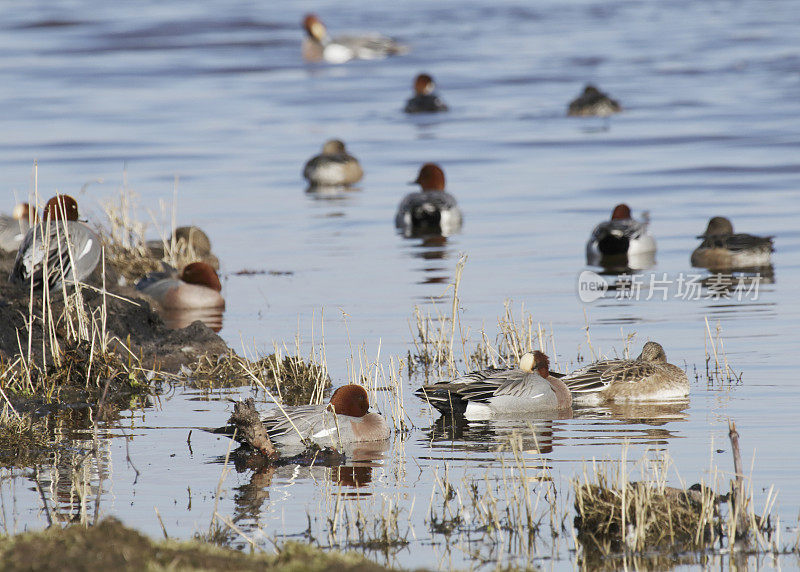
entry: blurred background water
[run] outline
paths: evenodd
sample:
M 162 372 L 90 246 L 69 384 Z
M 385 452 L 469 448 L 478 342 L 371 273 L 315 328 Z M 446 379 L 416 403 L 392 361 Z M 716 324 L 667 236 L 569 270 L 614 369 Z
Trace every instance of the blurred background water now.
M 668 450 L 679 473 L 690 483 L 706 476 L 710 458 L 730 472 L 727 419 L 736 419 L 756 492 L 773 485 L 779 490 L 778 515 L 795 524 L 800 496 L 795 486 L 800 448 L 792 435 L 800 391 L 796 383 L 796 342 L 800 188 L 800 14 L 794 1 L 692 1 L 458 2 L 359 3 L 326 1 L 283 4 L 220 0 L 110 3 L 70 0 L 0 5 L 0 161 L 5 211 L 32 189 L 33 162 L 38 162 L 38 190 L 45 198 L 56 190 L 76 195 L 89 219 L 101 219 L 101 205 L 125 184 L 138 194 L 143 219 L 177 191 L 179 223 L 199 225 L 208 232 L 220 259 L 227 307 L 221 336 L 233 347 L 268 352 L 299 334 L 307 348 L 323 314 L 327 360 L 335 385 L 346 381 L 348 360 L 362 344 L 371 356 L 405 355 L 412 347 L 409 323 L 415 304 L 430 309 L 432 299 L 444 296 L 461 252 L 468 256 L 459 292 L 465 328 L 493 330 L 507 298 L 554 334 L 561 369 L 590 354 L 586 324 L 595 353 L 620 354 L 630 333 L 634 354 L 648 338 L 662 342 L 672 363 L 687 367 L 693 390 L 688 408 L 657 414 L 604 411 L 545 422 L 542 456 L 531 454 L 566 488 L 586 459 L 619 459 L 624 440 L 632 442 L 629 458 L 638 459 L 646 449 Z M 98 509 L 156 537 L 162 532 L 152 507 L 157 507 L 171 536 L 187 537 L 208 527 L 227 443 L 195 429 L 223 424 L 229 412 L 228 396 L 175 389 L 151 407 L 132 411 L 121 424 L 108 427 Z M 690 271 L 689 256 L 711 215 L 729 216 L 738 231 L 775 235 L 774 281 L 760 286 L 757 300 L 659 299 L 579 301 L 576 288 L 589 232 L 623 200 L 639 215 L 648 210 L 658 247 L 654 272 L 672 279 Z M 444 439 L 426 405 L 410 396 L 420 380 L 405 379 L 406 407 L 416 428 L 392 444 L 403 452 L 378 455 L 360 492 L 403 503 L 415 532 L 412 544 L 389 558 L 400 565 L 469 565 L 469 556 L 431 541 L 424 522 L 436 469 L 477 478 L 496 467 L 495 444 L 507 441 L 508 427 L 478 427 Z M 304 531 L 307 512 L 320 515 L 327 490 L 306 468 L 272 474 L 261 486 L 251 471 L 226 477 L 219 512 L 234 515 L 245 492 L 255 487 L 259 501 L 238 523 L 271 536 Z M 424 161 L 439 162 L 466 218 L 462 232 L 432 245 L 398 237 L 393 227 L 394 210 Z M 379 30 L 413 47 L 404 57 L 334 66 L 302 62 L 300 20 L 309 10 L 318 13 L 331 32 Z M 342 138 L 366 170 L 359 188 L 334 201 L 304 193 L 303 164 L 330 137 Z M 5 523 L 8 530 L 44 526 L 39 497 L 22 474 L 3 484 Z M 625 112 L 608 120 L 565 118 L 566 105 L 591 81 L 620 101 Z M 706 319 L 721 326 L 727 360 L 742 379 L 730 385 L 705 383 Z M 416 73 L 432 73 L 449 113 L 408 117 L 401 111 Z M 562 550 L 554 562 L 570 566 L 570 554 Z M 236 276 L 244 268 L 268 273 Z

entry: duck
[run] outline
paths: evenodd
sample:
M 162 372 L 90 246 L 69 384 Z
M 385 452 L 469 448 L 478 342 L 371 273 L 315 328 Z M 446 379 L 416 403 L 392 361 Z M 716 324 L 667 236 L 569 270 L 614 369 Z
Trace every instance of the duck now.
M 408 100 L 404 109 L 405 113 L 418 113 L 443 112 L 448 110 L 447 106 L 435 93 L 435 83 L 432 77 L 426 73 L 422 73 L 416 76 L 413 86 L 414 92 L 414 96 Z
M 388 56 L 403 54 L 409 51 L 408 47 L 399 43 L 395 39 L 375 33 L 358 36 L 340 36 L 333 38 L 329 36 L 326 27 L 316 14 L 307 14 L 302 23 L 307 35 L 303 42 L 302 51 L 304 58 L 309 61 L 324 61 L 334 64 L 340 64 L 355 59 L 371 60 L 384 58 Z
M 365 387 L 355 384 L 349 384 L 336 388 L 327 405 L 313 405 L 287 406 L 270 410 L 261 416 L 261 421 L 272 442 L 281 455 L 292 455 L 304 451 L 309 443 L 314 443 L 322 447 L 345 448 L 364 443 L 388 440 L 390 436 L 390 430 L 385 418 L 381 414 L 369 411 L 369 399 Z
M 630 207 L 624 203 L 614 206 L 610 220 L 599 224 L 595 227 L 586 246 L 587 263 L 591 265 L 601 265 L 601 262 L 606 262 L 608 257 L 625 256 L 632 257 L 654 253 L 656 249 L 655 239 L 647 233 L 649 221 L 649 215 L 645 213 L 642 221 L 635 220 L 632 216 Z
M 33 284 L 34 288 L 41 287 L 45 281 L 51 289 L 80 282 L 92 274 L 99 262 L 102 250 L 99 238 L 94 231 L 79 219 L 78 205 L 75 199 L 68 195 L 57 195 L 46 202 L 43 214 L 44 222 L 34 225 L 28 230 L 20 244 L 9 281 L 20 284 Z
M 356 183 L 363 178 L 363 170 L 358 160 L 353 156 L 349 154 L 344 143 L 337 139 L 331 139 L 324 143 L 321 154 L 315 156 L 308 160 L 303 169 L 303 175 L 311 187 L 346 186 Z
M 591 84 L 587 84 L 584 89 L 581 95 L 569 103 L 567 116 L 592 116 L 607 117 L 623 110 L 618 102 L 607 95 Z
M 35 215 L 35 211 L 31 211 L 30 205 L 26 202 L 16 204 L 11 215 L 0 214 L 0 250 L 11 252 L 17 251 L 19 246 L 30 227 L 30 220 L 31 214 Z
M 595 405 L 604 402 L 623 402 L 664 401 L 682 399 L 688 396 L 690 388 L 686 373 L 680 368 L 667 362 L 666 354 L 661 344 L 649 340 L 644 345 L 640 354 L 635 360 L 625 359 L 602 360 L 583 367 L 564 376 L 562 380 L 572 393 L 577 404 Z
M 418 184 L 421 188 L 421 192 L 410 193 L 404 197 L 399 206 L 395 218 L 395 225 L 407 237 L 431 234 L 438 234 L 445 237 L 457 231 L 461 228 L 463 218 L 455 198 L 445 191 L 445 178 L 443 170 L 435 163 L 426 163 L 421 167 L 417 179 L 409 184 Z
M 570 410 L 572 403 L 572 396 L 566 385 L 549 371 L 549 358 L 539 350 L 522 354 L 518 369 L 490 368 L 469 373 L 456 379 L 423 386 L 414 393 L 443 414 L 462 414 L 469 419 L 478 419 L 497 416 Z
M 167 310 L 220 309 L 225 308 L 225 301 L 221 294 L 221 285 L 218 275 L 212 266 L 206 262 L 193 262 L 184 267 L 179 276 L 173 268 L 163 272 L 158 272 L 149 274 L 135 285 L 138 290 L 154 299 L 163 308 Z
M 691 266 L 715 269 L 726 269 L 768 267 L 771 263 L 771 254 L 774 250 L 772 236 L 763 237 L 742 233 L 734 233 L 731 221 L 725 217 L 715 216 L 709 220 L 705 233 L 696 237 L 702 239 L 701 243 L 691 254 Z
M 205 262 L 211 265 L 215 270 L 219 270 L 219 260 L 213 253 L 210 238 L 200 227 L 192 225 L 176 227 L 170 239 L 159 239 L 147 241 L 146 245 L 152 257 L 158 260 L 168 260 L 171 254 L 179 259 L 186 258 Z

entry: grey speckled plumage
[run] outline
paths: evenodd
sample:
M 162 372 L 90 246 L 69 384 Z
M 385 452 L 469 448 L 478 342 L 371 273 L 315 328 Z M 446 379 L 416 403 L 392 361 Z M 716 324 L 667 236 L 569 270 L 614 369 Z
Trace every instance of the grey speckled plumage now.
M 7 215 L 0 215 L 0 249 L 9 252 L 17 251 L 25 235 L 30 227 L 27 219 L 16 219 L 15 217 Z
M 513 414 L 564 409 L 569 407 L 572 401 L 569 392 L 562 382 L 549 373 L 546 357 L 539 352 L 535 353 L 546 361 L 542 364 L 536 362 L 538 369 L 532 369 L 534 362 L 533 354 L 524 354 L 519 368 L 489 368 L 469 373 L 453 380 L 426 385 L 418 389 L 415 393 L 418 397 L 429 402 L 433 407 L 443 413 L 470 414 L 470 410 L 478 414 Z
M 404 109 L 405 113 L 424 113 L 443 112 L 448 110 L 447 105 L 435 94 L 418 94 L 408 100 Z
M 463 221 L 461 212 L 454 197 L 445 191 L 423 191 L 408 194 L 399 205 L 395 221 L 396 227 L 403 230 L 405 236 L 411 236 L 417 233 L 439 233 L 444 236 L 448 236 L 459 230 Z
M 28 230 L 21 244 L 9 280 L 18 283 L 28 283 L 32 279 L 35 287 L 40 287 L 46 279 L 51 288 L 60 288 L 62 282 L 69 285 L 75 280 L 81 282 L 93 272 L 99 261 L 101 253 L 101 245 L 98 237 L 86 224 L 75 221 L 50 221 L 48 226 L 36 225 Z M 45 277 L 43 264 L 47 258 L 47 273 Z

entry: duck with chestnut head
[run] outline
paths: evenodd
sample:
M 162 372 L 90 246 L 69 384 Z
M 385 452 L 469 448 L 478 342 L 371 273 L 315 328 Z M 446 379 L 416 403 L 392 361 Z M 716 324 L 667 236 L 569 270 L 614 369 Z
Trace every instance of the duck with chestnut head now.
M 421 191 L 407 194 L 398 207 L 395 219 L 395 224 L 405 237 L 416 237 L 434 234 L 446 237 L 460 230 L 463 218 L 454 196 L 445 191 L 445 176 L 443 170 L 436 163 L 427 163 L 422 166 L 416 179 L 411 184 L 420 185 Z
M 302 453 L 312 443 L 322 447 L 331 447 L 338 450 L 349 450 L 361 444 L 387 440 L 391 434 L 384 416 L 370 410 L 368 393 L 364 387 L 356 384 L 349 384 L 336 389 L 332 395 L 328 404 L 316 405 L 286 406 L 272 409 L 261 416 L 261 421 L 271 441 L 282 456 L 290 456 Z
M 333 37 L 329 35 L 327 29 L 318 16 L 314 14 L 308 14 L 304 17 L 302 25 L 306 33 L 302 46 L 302 54 L 306 60 L 316 62 L 323 61 L 335 64 L 340 64 L 355 59 L 363 59 L 367 60 L 382 59 L 389 56 L 403 54 L 409 51 L 408 47 L 389 37 L 376 33 L 370 33 L 358 35 L 344 35 Z
M 42 219 L 28 230 L 20 244 L 10 278 L 12 282 L 24 284 L 33 283 L 33 287 L 40 287 L 46 282 L 50 288 L 60 289 L 62 286 L 84 281 L 97 267 L 102 251 L 99 239 L 95 232 L 79 219 L 78 206 L 74 198 L 68 195 L 58 195 L 48 200 L 44 208 Z

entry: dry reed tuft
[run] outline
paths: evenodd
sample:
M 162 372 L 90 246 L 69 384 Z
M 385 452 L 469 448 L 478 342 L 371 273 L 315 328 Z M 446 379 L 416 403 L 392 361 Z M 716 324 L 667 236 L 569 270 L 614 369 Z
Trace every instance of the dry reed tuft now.
M 278 396 L 285 405 L 307 404 L 318 400 L 317 397 L 332 384 L 326 367 L 310 360 L 304 361 L 301 357 L 274 353 L 254 361 L 241 357 L 231 350 L 226 354 L 215 356 L 206 355 L 199 357 L 191 369 L 187 369 L 188 383 L 196 388 L 209 389 L 250 385 L 254 383 L 254 377 L 265 387 Z
M 730 492 L 725 495 L 715 494 L 713 488 L 702 482 L 687 489 L 666 486 L 669 461 L 667 454 L 655 460 L 642 459 L 641 464 L 642 481 L 630 481 L 625 449 L 619 462 L 612 465 L 592 463 L 590 472 L 585 466 L 583 479 L 573 482 L 578 540 L 586 553 L 604 557 L 612 554 L 695 550 L 700 551 L 727 544 L 731 549 L 755 540 L 760 550 L 781 551 L 768 514 L 775 498 L 770 493 L 765 510 L 765 516 L 757 516 L 753 510 L 752 493 L 745 494 L 740 475 L 731 482 Z

